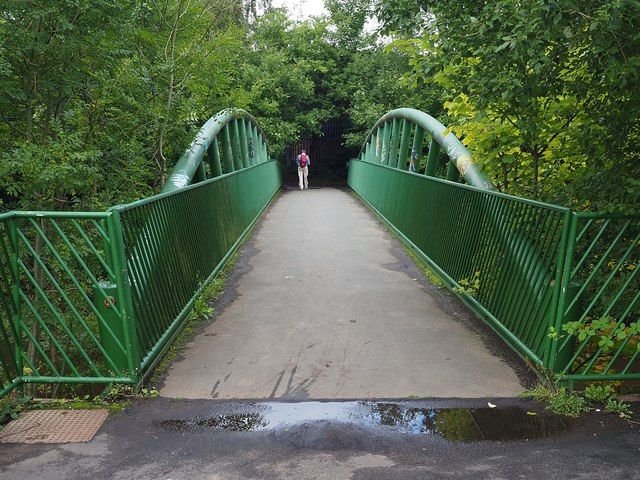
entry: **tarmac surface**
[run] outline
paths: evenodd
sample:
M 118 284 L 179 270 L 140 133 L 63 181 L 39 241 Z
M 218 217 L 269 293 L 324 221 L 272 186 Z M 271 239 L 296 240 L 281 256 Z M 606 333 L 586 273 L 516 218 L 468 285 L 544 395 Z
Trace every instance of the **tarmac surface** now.
M 346 480 L 503 479 L 639 479 L 637 460 L 640 447 L 638 425 L 609 414 L 592 413 L 575 420 L 562 418 L 567 427 L 540 438 L 539 431 L 525 431 L 519 440 L 511 440 L 509 422 L 499 422 L 500 412 L 520 411 L 530 419 L 545 415 L 539 407 L 523 400 L 494 399 L 496 409 L 494 437 L 456 440 L 456 431 L 464 431 L 465 422 L 456 420 L 467 406 L 479 422 L 487 408 L 487 400 L 419 401 L 385 402 L 386 409 L 400 408 L 399 422 L 408 417 L 407 412 L 452 408 L 449 440 L 440 433 L 404 430 L 386 417 L 356 416 L 350 418 L 314 415 L 318 402 L 310 409 L 298 403 L 278 403 L 281 415 L 288 404 L 292 409 L 289 422 L 257 430 L 227 429 L 212 420 L 271 409 L 259 403 L 210 400 L 180 400 L 159 398 L 139 402 L 122 412 L 112 414 L 94 439 L 86 443 L 51 445 L 0 444 L 0 479 L 14 480 L 37 479 L 94 480 L 111 479 L 238 480 L 242 479 L 315 480 Z M 359 402 L 356 407 L 365 412 L 374 410 L 376 406 Z M 435 429 L 447 429 L 436 417 Z M 420 420 L 431 429 L 428 415 Z M 526 412 L 534 410 L 539 415 L 530 417 Z M 335 409 L 335 402 L 327 410 Z
M 251 242 L 245 247 L 230 298 L 218 310 L 211 322 L 188 345 L 182 357 L 173 363 L 164 380 L 160 395 L 173 398 L 258 399 L 276 398 L 295 399 L 398 398 L 453 397 L 464 398 L 515 396 L 524 389 L 517 371 L 522 365 L 487 328 L 450 295 L 427 282 L 422 272 L 407 255 L 401 245 L 361 202 L 343 189 L 323 188 L 303 191 L 292 190 L 280 196 L 265 215 Z

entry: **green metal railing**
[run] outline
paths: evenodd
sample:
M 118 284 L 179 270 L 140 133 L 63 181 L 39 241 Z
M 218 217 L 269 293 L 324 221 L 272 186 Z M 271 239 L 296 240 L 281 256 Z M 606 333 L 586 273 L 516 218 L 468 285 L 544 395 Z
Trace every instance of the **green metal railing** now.
M 418 173 L 423 172 L 428 176 L 435 177 L 441 169 L 446 169 L 446 179 L 454 181 L 463 180 L 470 185 L 489 190 L 495 189 L 492 182 L 484 175 L 472 160 L 470 153 L 459 140 L 434 118 L 418 109 L 400 108 L 391 111 L 382 116 L 368 134 L 359 155 L 360 160 Z M 444 164 L 441 158 L 441 151 L 445 152 L 448 159 Z M 428 141 L 427 156 L 422 156 Z
M 349 186 L 387 222 L 398 235 L 428 264 L 521 355 L 541 364 L 549 354 L 548 317 L 557 301 L 558 288 L 553 288 L 554 283 L 560 281 L 563 236 L 569 216 L 568 209 L 540 203 L 388 167 L 355 160 L 350 165 Z
M 209 119 L 179 161 L 161 194 L 102 212 L 11 212 L 0 215 L 0 397 L 23 384 L 39 384 L 37 394 L 57 394 L 62 385 L 113 383 L 138 384 L 151 369 L 183 325 L 196 298 L 224 265 L 280 188 L 278 163 L 268 160 L 265 137 L 253 118 L 243 110 L 226 110 Z M 382 117 L 369 134 L 358 158 L 350 163 L 349 185 L 472 309 L 485 319 L 520 355 L 568 380 L 640 380 L 640 216 L 575 213 L 566 208 L 497 193 L 472 161 L 466 148 L 434 118 L 413 109 L 398 109 Z M 443 149 L 450 160 L 440 158 Z
M 255 119 L 247 112 L 241 109 L 228 109 L 220 112 L 208 120 L 200 130 L 193 141 L 178 161 L 163 188 L 162 193 L 174 191 L 195 183 L 227 173 L 231 173 L 264 162 L 268 160 L 266 137 Z
M 21 383 L 94 383 L 131 382 L 131 366 L 116 362 L 117 355 L 125 355 L 128 348 L 117 335 L 115 323 L 126 321 L 126 313 L 116 299 L 105 286 L 115 282 L 118 275 L 118 263 L 113 260 L 117 242 L 112 213 L 30 212 L 12 212 L 1 217 L 3 227 L 0 231 L 2 266 L 0 285 L 2 293 L 2 315 L 3 365 L 3 390 L 11 389 Z
M 364 143 L 358 159 L 350 162 L 349 185 L 423 261 L 432 267 L 452 290 L 493 327 L 517 353 L 568 381 L 583 380 L 640 380 L 640 284 L 637 273 L 640 268 L 640 216 L 572 212 L 567 208 L 519 198 L 496 192 L 472 161 L 468 152 L 460 142 L 432 117 L 412 109 L 398 109 L 388 113 L 377 122 Z M 423 157 L 426 134 L 431 134 L 427 156 Z M 440 159 L 441 148 L 448 154 L 449 161 Z M 447 179 L 435 178 L 439 173 Z
M 262 131 L 248 113 L 240 110 L 225 110 L 208 121 L 178 163 L 162 193 L 130 204 L 113 207 L 106 212 L 9 212 L 0 216 L 0 397 L 25 384 L 47 384 L 31 390 L 39 395 L 66 394 L 73 384 L 139 383 L 151 369 L 183 325 L 198 295 L 222 268 L 280 188 L 280 173 L 277 163 L 268 159 Z
M 161 195 L 113 209 L 120 213 L 127 267 L 131 280 L 131 295 L 133 315 L 136 320 L 136 335 L 140 353 L 141 371 L 147 371 L 181 326 L 198 294 L 217 274 L 259 217 L 280 187 L 280 174 L 276 161 L 270 161 L 249 167 L 239 172 L 228 174 L 173 192 Z
M 571 219 L 566 263 L 563 274 L 562 289 L 570 293 L 561 299 L 554 328 L 557 333 L 558 358 L 563 360 L 554 368 L 569 380 L 640 380 L 640 275 L 640 216 L 587 213 L 573 213 Z

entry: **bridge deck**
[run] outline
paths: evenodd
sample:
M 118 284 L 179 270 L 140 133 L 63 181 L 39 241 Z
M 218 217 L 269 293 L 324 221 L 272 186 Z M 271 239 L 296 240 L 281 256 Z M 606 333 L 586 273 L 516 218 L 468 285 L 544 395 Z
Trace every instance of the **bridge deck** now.
M 512 367 L 500 356 L 489 351 L 488 341 L 469 327 L 468 312 L 424 281 L 420 271 L 406 255 L 399 242 L 351 195 L 335 188 L 304 191 L 293 191 L 283 194 L 267 213 L 253 240 L 245 250 L 239 268 L 246 270 L 234 286 L 236 296 L 188 346 L 182 358 L 173 363 L 165 378 L 161 392 L 162 396 L 191 398 L 314 398 L 494 397 L 517 395 L 522 387 Z

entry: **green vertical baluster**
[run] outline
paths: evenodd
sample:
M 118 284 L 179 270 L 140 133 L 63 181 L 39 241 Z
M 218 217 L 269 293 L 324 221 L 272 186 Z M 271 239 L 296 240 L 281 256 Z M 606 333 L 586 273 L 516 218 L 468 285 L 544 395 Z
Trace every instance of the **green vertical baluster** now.
M 406 170 L 407 168 L 409 149 L 409 139 L 411 127 L 411 123 L 407 120 L 403 118 L 402 122 L 401 137 L 399 151 L 398 164 L 398 168 L 402 170 Z
M 436 176 L 439 164 L 440 146 L 434 138 L 432 138 L 430 144 L 427 160 L 427 164 L 425 172 L 425 175 L 433 177 Z
M 379 127 L 376 132 L 375 137 L 374 151 L 373 151 L 371 159 L 373 163 L 378 163 L 379 165 L 382 161 L 382 143 L 383 131 L 382 127 Z
M 240 170 L 244 168 L 243 161 L 242 151 L 240 145 L 240 134 L 239 130 L 238 119 L 234 119 L 231 123 L 232 133 L 232 147 L 233 151 L 234 161 L 235 170 Z
M 240 147 L 240 151 L 242 162 L 243 168 L 247 168 L 250 166 L 248 153 L 247 142 L 246 128 L 244 119 L 238 119 L 237 122 L 239 134 Z
M 262 149 L 262 141 L 260 133 L 257 127 L 258 126 L 254 127 L 256 143 L 255 142 L 256 147 L 256 151 L 258 162 L 259 163 L 263 163 L 267 160 L 264 157 Z
M 17 231 L 19 218 L 10 218 L 7 223 L 8 230 L 11 248 L 10 257 L 10 261 L 14 282 L 11 289 L 12 301 L 14 306 L 12 322 L 15 335 L 15 360 L 17 371 L 16 373 L 18 377 L 22 377 L 24 369 L 24 363 L 22 339 L 20 332 L 23 330 L 21 325 L 22 321 L 20 295 L 20 279 L 19 262 L 18 235 Z M 23 392 L 23 387 L 21 383 L 18 387 Z
M 447 170 L 446 179 L 451 181 L 458 182 L 459 182 L 460 178 L 460 173 L 454 161 L 450 160 L 447 164 Z
M 398 156 L 398 149 L 400 141 L 401 119 L 394 119 L 392 124 L 390 145 L 388 165 L 393 168 L 397 168 Z
M 255 164 L 262 163 L 259 150 L 259 139 L 256 125 L 251 125 L 251 134 L 253 149 L 253 159 Z
M 126 263 L 126 257 L 124 249 L 124 239 L 121 225 L 120 214 L 119 210 L 112 210 L 107 222 L 112 252 L 111 257 L 113 263 L 111 266 L 117 286 L 117 304 L 120 308 L 125 345 L 130 373 L 131 378 L 137 382 L 137 371 L 141 361 L 135 318 L 133 314 L 132 295 Z
M 231 141 L 229 127 L 229 123 L 223 127 L 222 132 L 222 154 L 225 171 L 225 173 L 231 173 L 235 171 L 233 157 L 233 151 Z
M 208 157 L 212 174 L 215 177 L 222 175 L 222 167 L 220 157 L 218 141 L 216 136 L 211 143 L 208 150 Z
M 381 164 L 387 165 L 388 161 L 389 146 L 390 134 L 390 126 L 389 122 L 385 122 L 382 128 L 382 141 L 380 158 L 379 159 Z
M 360 160 L 364 161 L 368 161 L 368 159 L 370 151 L 370 143 L 366 143 L 365 146 L 364 150 L 361 155 L 360 158 Z
M 259 146 L 259 140 L 257 128 L 254 124 L 251 128 L 252 133 L 254 162 L 257 164 L 262 163 L 260 157 L 258 146 Z
M 425 133 L 425 131 L 421 126 L 416 125 L 413 139 L 413 143 L 411 151 L 411 160 L 410 171 L 419 172 L 420 168 L 420 164 L 422 156 L 422 150 Z
M 248 119 L 244 123 L 246 139 L 247 162 L 249 166 L 255 165 L 255 153 L 253 139 L 253 135 L 251 123 Z
M 200 161 L 200 162 L 192 179 L 192 183 L 198 183 L 202 181 L 206 180 L 206 175 L 203 161 Z
M 549 327 L 553 327 L 557 332 L 561 332 L 567 310 L 567 306 L 571 301 L 568 290 L 572 279 L 572 273 L 578 223 L 576 214 L 569 211 L 564 214 L 563 227 L 558 254 L 558 261 L 554 280 L 552 304 L 548 321 Z M 545 343 L 544 358 L 546 368 L 553 372 L 557 373 L 570 366 L 571 362 L 564 365 L 557 365 L 558 354 L 563 346 L 567 345 L 568 339 L 560 346 L 561 337 L 553 339 L 547 339 Z M 572 357 L 568 354 L 567 358 Z
M 372 163 L 381 163 L 382 155 L 382 127 L 378 127 L 374 136 L 374 148 L 371 159 Z

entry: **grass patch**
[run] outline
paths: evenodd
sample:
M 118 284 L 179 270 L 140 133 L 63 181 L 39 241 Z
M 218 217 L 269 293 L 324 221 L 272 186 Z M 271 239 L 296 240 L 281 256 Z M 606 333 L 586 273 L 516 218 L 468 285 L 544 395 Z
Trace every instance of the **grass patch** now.
M 0 431 L 9 421 L 17 419 L 20 413 L 32 410 L 77 410 L 106 409 L 112 412 L 119 412 L 131 404 L 133 400 L 143 398 L 155 398 L 160 394 L 154 389 L 143 389 L 136 394 L 133 386 L 116 384 L 107 389 L 100 395 L 92 397 L 88 395 L 67 399 L 40 399 L 25 395 L 10 395 L 0 400 Z
M 416 264 L 421 270 L 426 279 L 431 283 L 438 288 L 444 288 L 446 285 L 436 272 L 430 267 L 410 248 L 403 242 L 401 242 L 406 253 Z
M 153 385 L 157 383 L 159 379 L 167 370 L 170 364 L 184 349 L 198 327 L 216 311 L 213 305 L 221 296 L 227 285 L 229 274 L 234 270 L 238 260 L 240 248 L 231 256 L 224 267 L 204 290 L 194 302 L 194 305 L 181 331 L 169 347 L 165 355 L 159 362 L 150 378 L 149 383 Z
M 20 413 L 28 408 L 29 401 L 30 401 L 29 397 L 16 395 L 14 391 L 0 400 L 0 431 L 11 419 L 17 419 Z
M 519 396 L 527 398 L 532 398 L 538 402 L 545 404 L 546 408 L 558 414 L 576 417 L 583 413 L 592 411 L 612 413 L 624 418 L 629 418 L 632 414 L 630 405 L 617 399 L 615 388 L 609 384 L 594 383 L 589 385 L 582 391 L 571 391 L 553 384 L 541 384 L 530 390 L 526 390 Z

